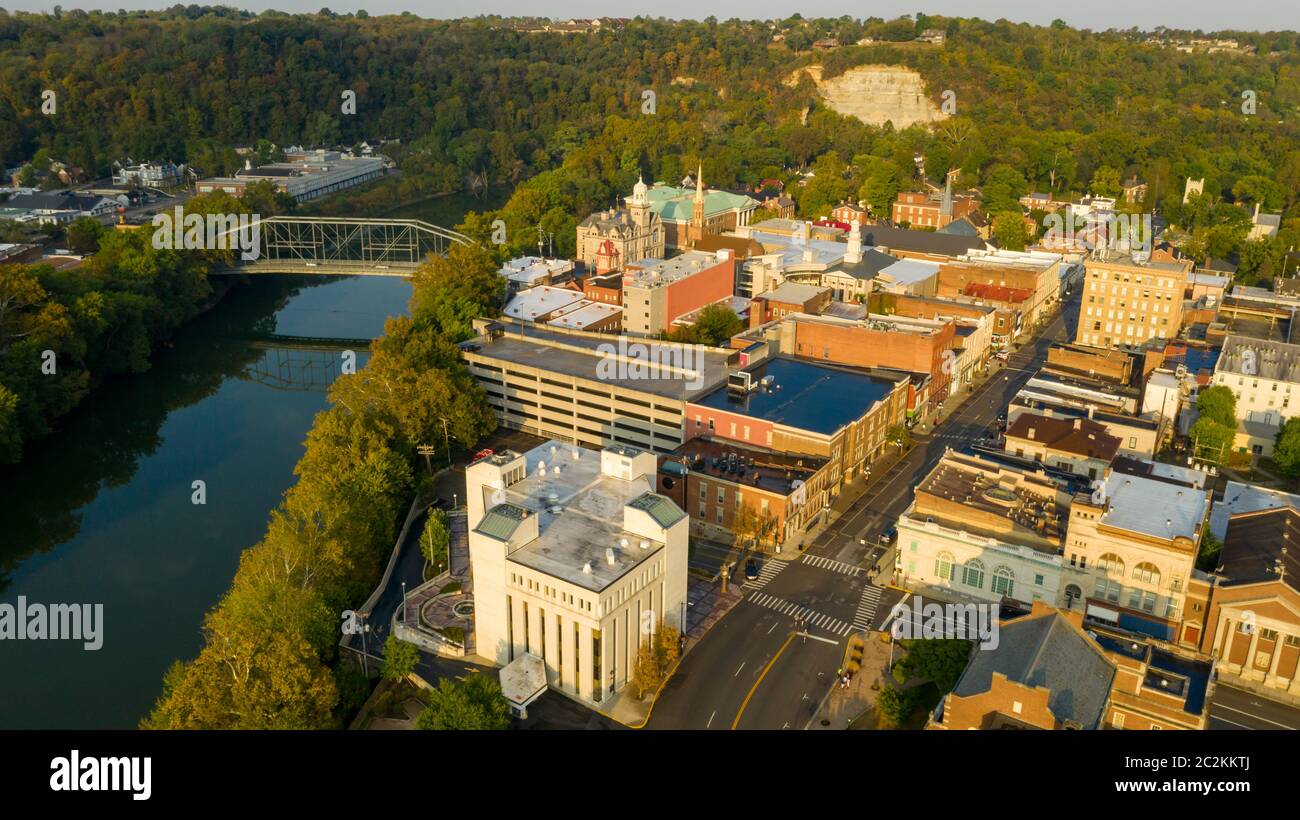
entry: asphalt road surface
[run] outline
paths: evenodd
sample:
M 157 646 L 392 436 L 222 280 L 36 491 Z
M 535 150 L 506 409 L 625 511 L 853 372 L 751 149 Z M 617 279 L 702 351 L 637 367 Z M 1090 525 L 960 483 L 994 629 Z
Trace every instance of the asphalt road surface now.
M 993 432 L 998 414 L 1004 411 L 1010 399 L 1044 362 L 1049 345 L 1072 339 L 1080 299 L 1077 292 L 1054 319 L 1011 356 L 1007 363 L 926 436 L 915 436 L 916 446 L 856 504 L 809 545 L 804 555 L 746 587 L 746 597 L 692 649 L 658 699 L 648 727 L 688 729 L 802 729 L 815 719 L 843 657 L 844 640 L 868 618 L 878 625 L 893 597 L 879 590 L 870 588 L 866 575 L 858 569 L 880 534 L 911 502 L 911 490 L 949 448 L 958 448 Z M 795 634 L 795 617 L 802 617 L 809 637 Z

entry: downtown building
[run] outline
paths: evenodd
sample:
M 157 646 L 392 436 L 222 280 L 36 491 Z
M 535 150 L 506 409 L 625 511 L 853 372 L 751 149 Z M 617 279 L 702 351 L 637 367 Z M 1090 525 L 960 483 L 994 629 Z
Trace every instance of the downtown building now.
M 637 651 L 663 624 L 680 630 L 685 623 L 689 518 L 673 501 L 653 491 L 656 468 L 655 454 L 625 446 L 608 447 L 598 451 L 552 440 L 524 454 L 505 451 L 486 456 L 465 469 L 471 569 L 474 585 L 476 652 L 503 667 L 518 663 L 544 667 L 546 686 L 596 709 L 633 681 Z
M 648 259 L 625 266 L 622 278 L 623 328 L 627 333 L 645 336 L 656 336 L 667 331 L 677 319 L 713 303 L 723 301 L 733 295 L 736 277 L 736 263 L 728 249 L 714 253 L 688 251 L 670 259 Z
M 1063 547 L 1067 558 L 1060 605 L 1067 608 L 1082 606 L 1089 619 L 1192 648 L 1201 642 L 1210 592 L 1210 578 L 1194 569 L 1202 538 L 1208 527 L 1211 492 L 1204 472 L 1162 463 L 1119 457 L 1093 492 L 1074 495 Z
M 910 376 L 895 370 L 848 368 L 774 354 L 729 374 L 725 385 L 689 397 L 683 412 L 683 442 L 703 438 L 749 446 L 825 462 L 824 484 L 832 500 L 847 483 L 868 472 L 871 465 L 884 453 L 892 431 L 905 422 Z M 766 351 L 761 343 L 746 350 Z M 806 521 L 805 528 L 816 522 Z
M 998 729 L 1083 730 L 1118 729 L 1141 730 L 1201 730 L 1207 726 L 1209 697 L 1214 691 L 1209 661 L 1136 635 L 1084 622 L 1081 612 L 1056 609 L 1040 602 L 1034 604 L 1030 614 L 1001 624 L 998 647 L 973 652 L 953 691 L 943 697 L 926 728 L 940 730 Z
M 248 186 L 261 181 L 268 181 L 277 189 L 290 195 L 298 203 L 314 200 L 383 177 L 386 172 L 383 160 L 375 157 L 351 157 L 336 151 L 316 150 L 286 154 L 286 161 L 253 167 L 251 163 L 230 177 L 217 177 L 198 180 L 195 191 L 200 194 L 221 191 L 241 197 Z
M 480 319 L 473 324 L 478 335 L 459 346 L 469 373 L 486 392 L 487 401 L 501 426 L 594 448 L 620 444 L 663 454 L 674 450 L 684 442 L 683 416 L 688 401 L 726 382 L 729 370 L 744 367 L 753 355 L 744 352 L 570 330 L 556 325 L 537 325 L 504 318 L 496 320 Z
M 1026 610 L 1038 601 L 1053 605 L 1062 597 L 1063 547 L 1070 506 L 1070 494 L 1042 471 L 1015 468 L 989 459 L 948 451 L 915 488 L 913 503 L 899 516 L 895 582 L 930 597 L 953 602 L 1010 605 Z
M 1137 346 L 1153 339 L 1166 340 L 1176 338 L 1182 327 L 1184 298 L 1191 261 L 1169 262 L 1160 261 L 1136 262 L 1131 259 L 1110 259 L 1090 258 L 1085 263 L 1086 270 L 1075 340 L 1079 344 L 1104 347 Z

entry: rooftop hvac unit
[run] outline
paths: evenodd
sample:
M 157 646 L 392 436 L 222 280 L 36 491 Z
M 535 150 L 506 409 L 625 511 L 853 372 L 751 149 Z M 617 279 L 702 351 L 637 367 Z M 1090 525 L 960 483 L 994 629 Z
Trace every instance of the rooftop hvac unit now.
M 729 373 L 727 383 L 728 389 L 736 392 L 745 393 L 749 393 L 756 389 L 757 384 L 753 379 L 751 373 L 744 371 Z

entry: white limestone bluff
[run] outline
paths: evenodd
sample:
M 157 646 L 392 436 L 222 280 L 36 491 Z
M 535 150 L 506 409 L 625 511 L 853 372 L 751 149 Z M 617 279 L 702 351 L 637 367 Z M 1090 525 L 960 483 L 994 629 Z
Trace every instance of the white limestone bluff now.
M 785 81 L 788 86 L 796 86 L 802 73 L 807 73 L 830 108 L 843 115 L 855 117 L 867 124 L 878 126 L 891 120 L 895 128 L 902 129 L 916 123 L 929 124 L 948 118 L 930 98 L 923 79 L 917 71 L 901 66 L 877 65 L 856 66 L 833 78 L 822 80 L 823 66 L 811 65 L 795 70 Z

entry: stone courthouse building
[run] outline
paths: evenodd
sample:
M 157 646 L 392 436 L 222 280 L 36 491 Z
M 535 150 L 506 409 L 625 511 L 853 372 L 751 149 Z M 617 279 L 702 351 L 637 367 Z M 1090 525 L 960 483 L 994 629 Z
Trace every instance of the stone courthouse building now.
M 627 264 L 649 259 L 663 259 L 668 251 L 691 249 L 704 238 L 722 234 L 747 224 L 759 202 L 748 196 L 704 188 L 701 174 L 697 173 L 694 189 L 658 184 L 651 187 L 639 179 L 623 208 L 605 210 L 591 214 L 577 226 L 577 257 L 591 271 L 602 273 L 623 269 Z

